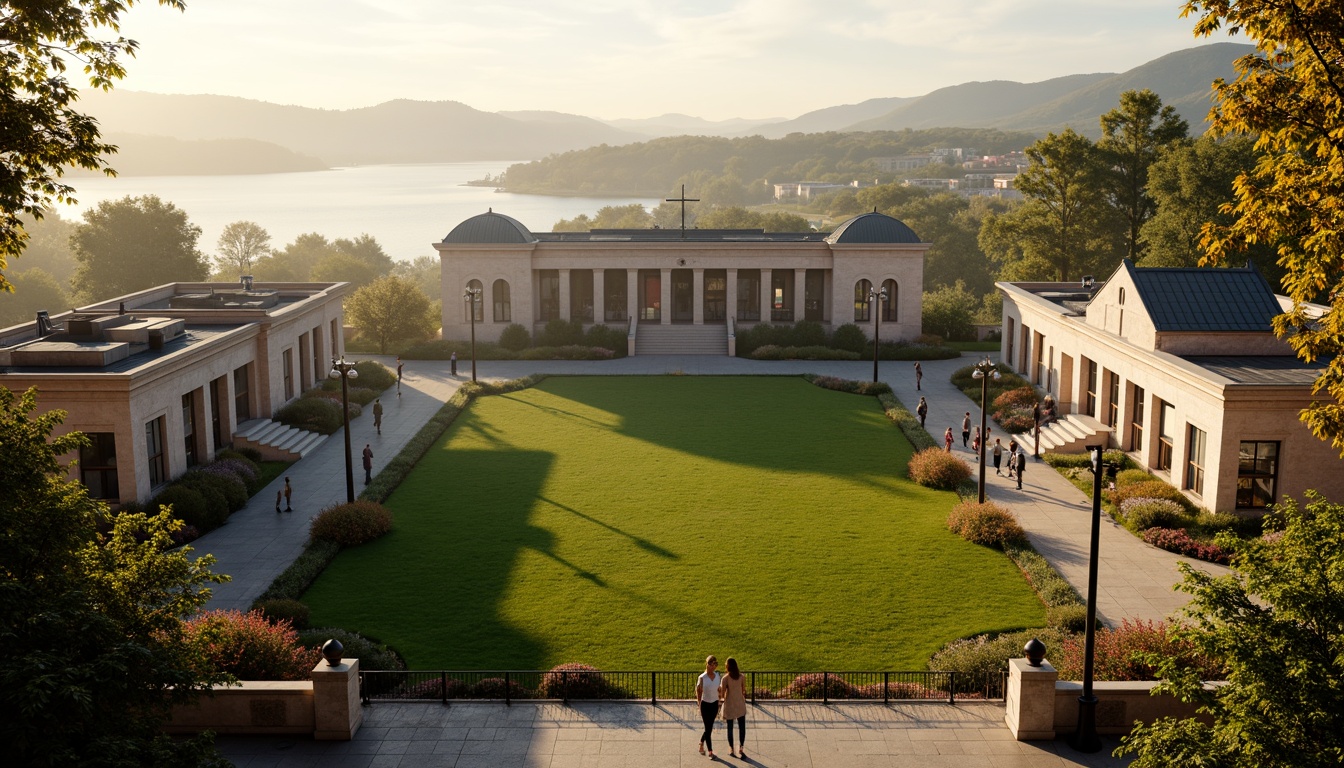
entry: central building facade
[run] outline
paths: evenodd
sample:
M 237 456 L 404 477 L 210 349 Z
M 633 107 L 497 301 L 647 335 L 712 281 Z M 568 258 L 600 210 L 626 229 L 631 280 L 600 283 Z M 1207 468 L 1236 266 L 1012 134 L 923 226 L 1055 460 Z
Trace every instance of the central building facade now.
M 923 258 L 929 246 L 901 221 L 875 212 L 854 217 L 830 233 L 769 233 L 762 230 L 657 229 L 535 233 L 510 216 L 488 212 L 459 223 L 436 247 L 441 260 L 444 339 L 467 339 L 472 331 L 471 308 L 463 297 L 468 288 L 481 291 L 474 318 L 476 338 L 494 342 L 508 325 L 518 323 L 536 332 L 555 319 L 627 328 L 632 336 L 658 326 L 701 326 L 712 335 L 717 325 L 725 334 L 761 323 L 817 322 L 830 329 L 852 322 L 869 331 L 880 316 L 882 339 L 912 339 L 921 333 Z M 871 301 L 871 293 L 886 290 L 887 301 Z

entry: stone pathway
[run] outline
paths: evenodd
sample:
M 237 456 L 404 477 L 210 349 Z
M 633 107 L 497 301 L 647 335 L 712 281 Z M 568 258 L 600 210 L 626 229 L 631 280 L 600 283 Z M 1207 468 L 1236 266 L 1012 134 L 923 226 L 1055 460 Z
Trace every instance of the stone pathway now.
M 729 757 L 723 722 L 717 723 L 713 738 L 718 760 L 712 762 L 696 750 L 702 727 L 694 702 L 670 702 L 657 705 L 630 703 L 519 703 L 507 708 L 503 703 L 377 704 L 365 708 L 365 723 L 351 743 L 317 742 L 304 738 L 220 736 L 216 742 L 237 768 L 424 768 L 676 768 L 680 766 L 754 766 L 776 768 L 1044 768 L 1124 766 L 1129 762 L 1111 756 L 1119 741 L 1106 737 L 1101 753 L 1079 754 L 1064 741 L 1016 742 L 1003 724 L 1004 706 L 990 703 L 832 704 L 774 702 L 748 708 L 746 742 L 747 760 Z

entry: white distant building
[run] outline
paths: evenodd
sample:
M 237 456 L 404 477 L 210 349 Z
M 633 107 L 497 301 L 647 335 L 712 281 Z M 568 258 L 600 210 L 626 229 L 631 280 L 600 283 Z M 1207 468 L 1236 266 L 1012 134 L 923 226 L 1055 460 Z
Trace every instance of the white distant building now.
M 797 198 L 801 200 L 811 200 L 815 195 L 845 189 L 856 189 L 869 186 L 857 180 L 846 183 L 824 182 L 795 182 L 777 183 L 773 185 L 775 199 Z
M 923 257 L 930 245 L 897 219 L 878 213 L 861 214 L 843 223 L 832 233 L 771 233 L 760 230 L 634 229 L 534 233 L 512 217 L 490 212 L 460 222 L 436 248 L 442 263 L 443 338 L 468 339 L 474 326 L 463 296 L 466 289 L 480 289 L 483 301 L 475 308 L 475 337 L 493 342 L 510 323 L 519 323 L 536 333 L 554 319 L 613 326 L 626 331 L 634 354 L 731 354 L 734 330 L 762 323 L 790 324 L 807 319 L 831 328 L 850 322 L 869 329 L 880 312 L 883 339 L 912 339 L 921 333 Z M 886 290 L 890 300 L 875 308 L 868 297 L 872 289 Z

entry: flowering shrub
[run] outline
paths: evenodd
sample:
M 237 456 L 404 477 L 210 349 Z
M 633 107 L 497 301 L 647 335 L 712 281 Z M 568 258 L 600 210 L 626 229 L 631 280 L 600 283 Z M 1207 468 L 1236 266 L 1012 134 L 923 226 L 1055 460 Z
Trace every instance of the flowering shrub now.
M 212 462 L 204 467 L 202 471 L 224 475 L 231 474 L 235 476 L 246 485 L 257 479 L 259 470 L 255 464 L 244 459 L 232 458 L 224 458 Z
M 1035 423 L 1033 416 L 1029 413 L 1008 412 L 998 411 L 993 414 L 993 418 L 1005 431 L 1011 434 L 1018 434 L 1025 433 L 1034 428 Z
M 954 506 L 948 516 L 947 525 L 950 530 L 970 542 L 1000 549 L 1006 544 L 1019 543 L 1026 541 L 1025 532 L 1009 510 L 992 502 L 982 503 L 966 500 Z
M 959 458 L 939 448 L 928 448 L 914 454 L 910 459 L 907 470 L 909 477 L 920 485 L 943 490 L 955 490 L 959 485 L 970 477 L 971 471 L 969 466 Z
M 1121 513 L 1125 519 L 1126 526 L 1135 531 L 1142 531 L 1152 528 L 1180 528 L 1186 517 L 1186 510 L 1179 504 L 1168 499 L 1136 498 L 1131 497 L 1123 500 L 1119 505 Z
M 1029 416 L 1037 401 L 1037 396 L 1034 387 L 1025 386 L 1009 390 L 1001 394 L 992 401 L 992 407 L 996 410 L 1020 410 L 1025 409 Z
M 1146 654 L 1178 659 L 1182 666 L 1198 670 L 1203 680 L 1219 679 L 1222 675 L 1221 663 L 1199 653 L 1189 641 L 1178 639 L 1164 622 L 1144 621 L 1125 619 L 1118 629 L 1099 628 L 1095 635 L 1094 662 L 1094 679 L 1112 681 L 1136 681 L 1156 679 L 1156 667 L 1142 656 Z M 1081 635 L 1073 635 L 1064 639 L 1062 654 L 1057 654 L 1055 665 L 1059 671 L 1060 680 L 1081 679 L 1083 670 L 1085 638 Z
M 756 349 L 748 356 L 752 359 L 761 360 L 857 360 L 861 358 L 858 353 L 840 349 L 833 349 L 823 346 L 784 347 L 773 345 L 764 345 Z
M 1001 634 L 996 636 L 984 635 L 951 641 L 933 655 L 927 663 L 927 669 L 934 671 L 954 671 L 958 673 L 966 673 L 968 680 L 983 680 L 984 676 L 1006 670 L 1008 659 L 1025 657 L 1024 646 L 1033 638 L 1038 639 L 1047 646 L 1047 657 L 1052 660 L 1059 655 L 1066 635 L 1055 629 L 1041 628 Z
M 520 698 L 532 698 L 534 693 L 517 682 L 512 680 L 506 682 L 503 678 L 484 678 L 471 687 L 467 695 L 472 698 L 491 699 Z
M 785 699 L 823 699 L 823 686 L 827 697 L 842 699 L 862 698 L 858 687 L 844 679 L 833 675 L 825 676 L 821 673 L 805 673 L 797 676 L 788 684 L 779 690 L 775 697 Z M 878 697 L 881 696 L 879 683 Z
M 201 533 L 194 525 L 184 525 L 179 529 L 174 531 L 170 534 L 175 545 L 181 546 L 195 540 L 200 537 Z
M 184 631 L 188 645 L 209 667 L 223 671 L 240 680 L 294 680 L 307 679 L 309 672 L 321 658 L 320 652 L 302 648 L 298 643 L 298 635 L 287 622 L 272 623 L 259 611 L 244 613 L 234 611 L 207 611 L 185 622 Z
M 1125 469 L 1116 474 L 1115 483 L 1116 488 L 1121 489 L 1125 488 L 1136 483 L 1150 481 L 1158 481 L 1157 477 L 1146 470 L 1142 469 Z
M 1192 505 L 1182 492 L 1170 485 L 1160 480 L 1150 480 L 1148 481 L 1136 482 L 1123 486 L 1118 486 L 1111 494 L 1111 500 L 1118 506 L 1122 506 L 1127 499 L 1139 498 L 1144 499 L 1165 499 L 1176 503 L 1188 511 L 1192 510 Z
M 554 699 L 570 698 L 581 699 L 619 699 L 634 698 L 630 693 L 608 681 L 601 671 L 588 665 L 576 663 L 560 664 L 542 675 L 538 693 L 541 698 Z
M 529 360 L 607 360 L 612 359 L 616 356 L 613 350 L 597 346 L 570 345 L 544 346 L 525 349 L 518 353 L 518 359 Z
M 356 501 L 326 508 L 314 516 L 309 533 L 314 539 L 332 541 L 344 547 L 359 545 L 378 538 L 389 532 L 392 526 L 391 512 L 380 504 L 369 501 Z
M 810 378 L 811 383 L 822 388 L 856 394 L 872 396 L 891 393 L 891 387 L 885 383 L 844 379 L 832 376 L 815 376 Z
M 1194 539 L 1183 529 L 1149 528 L 1143 532 L 1142 537 L 1145 542 L 1177 554 L 1213 563 L 1228 564 L 1229 554 L 1217 545 L 1200 542 Z
M 253 610 L 262 613 L 266 618 L 274 623 L 286 622 L 296 630 L 306 629 L 309 623 L 310 609 L 303 603 L 294 599 L 282 598 L 278 599 L 260 600 L 253 604 Z

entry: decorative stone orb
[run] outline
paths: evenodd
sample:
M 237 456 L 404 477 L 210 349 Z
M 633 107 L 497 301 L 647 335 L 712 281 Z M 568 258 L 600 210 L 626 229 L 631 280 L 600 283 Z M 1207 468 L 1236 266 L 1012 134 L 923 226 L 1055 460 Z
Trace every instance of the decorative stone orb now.
M 321 646 L 321 653 L 329 665 L 335 667 L 341 664 L 343 656 L 343 646 L 337 639 L 330 639 Z
M 1033 638 L 1024 647 L 1024 651 L 1030 667 L 1040 667 L 1046 655 L 1046 646 L 1039 639 Z

